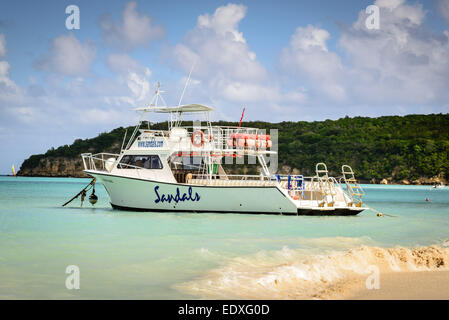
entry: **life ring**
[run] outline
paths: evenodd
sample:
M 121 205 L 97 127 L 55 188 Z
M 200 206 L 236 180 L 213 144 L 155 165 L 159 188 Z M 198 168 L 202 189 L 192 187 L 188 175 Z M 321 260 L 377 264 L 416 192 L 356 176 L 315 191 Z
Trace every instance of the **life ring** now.
M 204 137 L 204 133 L 200 130 L 197 130 L 192 133 L 191 138 L 192 145 L 196 147 L 201 147 L 203 146 L 205 141 Z

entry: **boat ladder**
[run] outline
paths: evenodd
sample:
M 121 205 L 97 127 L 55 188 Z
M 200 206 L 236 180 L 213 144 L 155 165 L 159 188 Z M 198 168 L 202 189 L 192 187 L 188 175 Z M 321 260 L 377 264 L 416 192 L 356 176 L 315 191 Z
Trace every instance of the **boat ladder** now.
M 343 180 L 346 185 L 348 194 L 349 194 L 352 200 L 352 203 L 348 203 L 348 205 L 350 205 L 354 204 L 358 207 L 361 207 L 363 202 L 362 203 L 362 198 L 365 194 L 364 190 L 362 188 L 358 183 L 355 177 L 354 173 L 352 169 L 349 165 L 342 165 L 342 176 Z
M 333 181 L 329 176 L 327 167 L 325 163 L 317 163 L 316 166 L 316 176 L 321 194 L 323 198 L 322 201 L 317 205 L 323 208 L 326 203 L 328 207 L 333 207 L 335 202 L 334 198 L 337 194 L 337 190 Z

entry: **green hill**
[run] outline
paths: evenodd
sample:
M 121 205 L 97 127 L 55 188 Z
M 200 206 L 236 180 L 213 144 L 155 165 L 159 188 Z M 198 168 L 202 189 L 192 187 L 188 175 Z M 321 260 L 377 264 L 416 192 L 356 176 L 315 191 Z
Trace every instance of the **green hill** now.
M 292 122 L 270 123 L 257 121 L 242 123 L 247 127 L 257 127 L 265 129 L 279 129 L 279 165 L 298 169 L 303 175 L 313 175 L 316 162 L 325 162 L 332 174 L 337 175 L 342 164 L 348 164 L 353 167 L 357 177 L 364 180 L 379 179 L 390 177 L 395 181 L 407 180 L 411 181 L 421 178 L 429 178 L 438 176 L 449 181 L 449 114 L 431 114 L 426 115 L 388 116 L 376 118 L 360 117 L 310 122 Z M 77 160 L 82 152 L 118 152 L 126 129 L 121 127 L 91 139 L 75 140 L 73 144 L 50 149 L 44 154 L 34 155 L 23 162 L 20 173 L 30 172 L 45 160 L 57 158 Z M 167 129 L 167 122 L 152 124 L 152 129 Z M 219 121 L 215 125 L 238 125 L 238 123 Z M 128 135 L 133 132 L 129 128 Z

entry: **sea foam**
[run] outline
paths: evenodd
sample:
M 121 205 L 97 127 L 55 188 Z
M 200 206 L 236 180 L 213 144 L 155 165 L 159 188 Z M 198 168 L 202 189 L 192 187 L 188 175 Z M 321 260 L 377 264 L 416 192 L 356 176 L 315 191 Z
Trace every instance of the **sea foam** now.
M 233 258 L 220 267 L 210 271 L 200 278 L 176 286 L 178 290 L 203 298 L 216 299 L 316 299 L 337 298 L 353 285 L 365 280 L 372 272 L 374 265 L 381 273 L 386 272 L 449 270 L 449 248 L 434 245 L 426 247 L 412 248 L 399 247 L 391 248 L 382 248 L 363 245 L 346 251 L 335 251 L 327 254 L 313 255 L 307 255 L 301 250 L 295 250 L 285 247 L 281 250 L 270 252 L 262 251 L 250 256 Z

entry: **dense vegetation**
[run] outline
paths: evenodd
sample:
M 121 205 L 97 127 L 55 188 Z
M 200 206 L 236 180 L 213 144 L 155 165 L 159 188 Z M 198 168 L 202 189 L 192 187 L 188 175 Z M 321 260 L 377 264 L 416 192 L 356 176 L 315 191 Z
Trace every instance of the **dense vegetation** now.
M 431 177 L 439 175 L 449 180 L 449 114 L 432 114 L 427 115 L 389 116 L 376 118 L 360 117 L 311 122 L 293 122 L 271 123 L 255 121 L 243 123 L 243 126 L 267 129 L 279 129 L 279 158 L 280 164 L 299 169 L 302 174 L 312 175 L 317 162 L 325 162 L 332 173 L 337 175 L 342 164 L 352 165 L 358 178 L 365 179 L 392 177 L 396 181 L 404 179 L 413 180 L 422 177 Z M 78 157 L 83 152 L 90 152 L 94 153 L 105 151 L 118 152 L 126 129 L 121 127 L 107 133 L 102 133 L 98 137 L 84 140 L 78 139 L 71 146 L 66 145 L 55 149 L 51 149 L 44 154 L 32 156 L 23 163 L 22 168 L 35 167 L 43 157 L 64 157 L 73 158 Z M 151 125 L 156 129 L 166 129 L 167 122 Z M 238 125 L 235 123 L 220 121 L 216 125 Z M 129 137 L 132 130 L 128 130 Z

